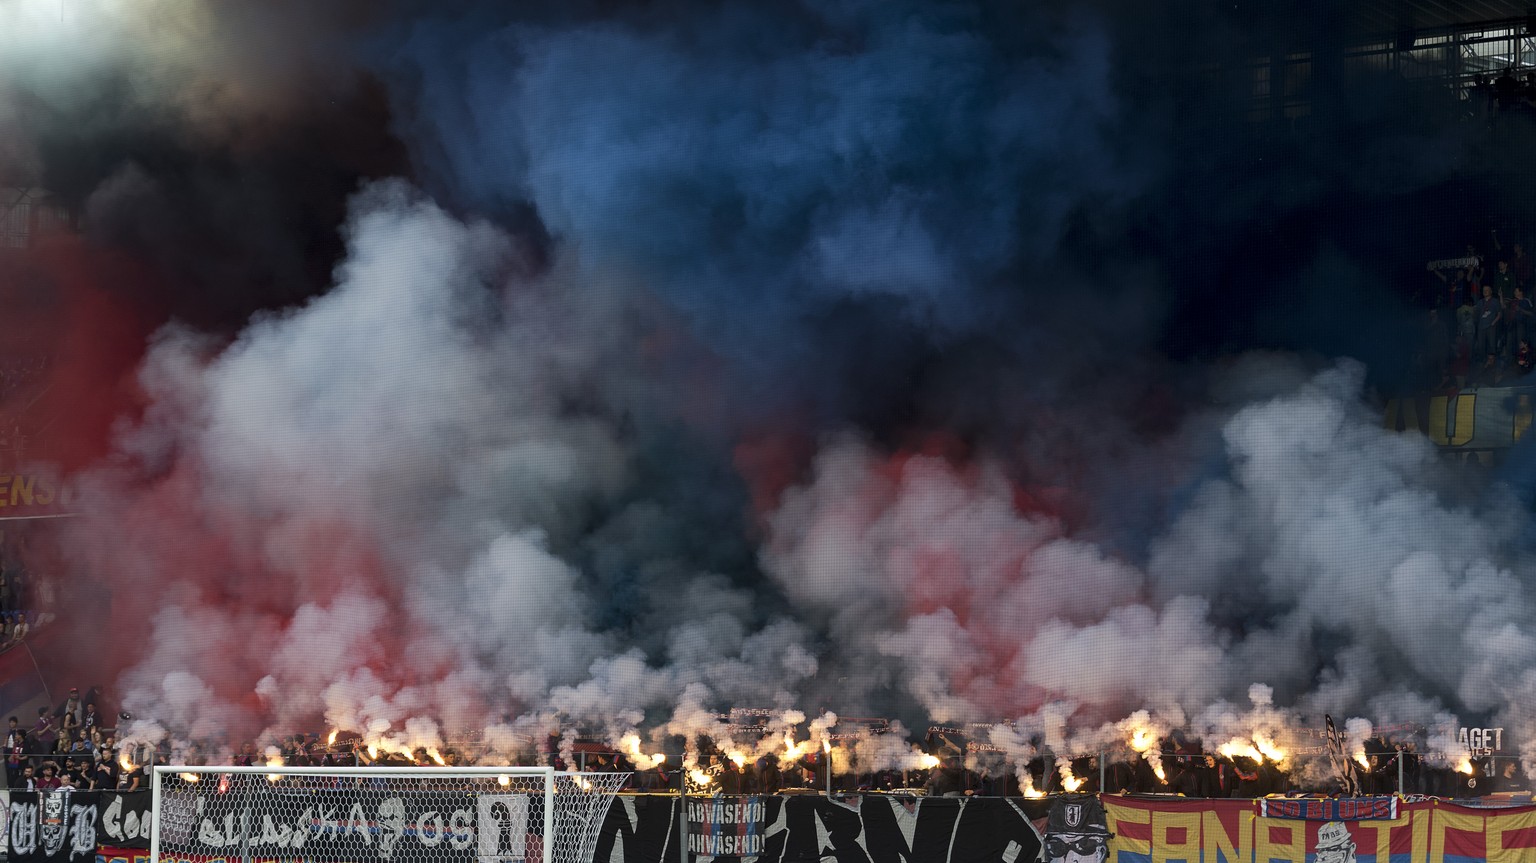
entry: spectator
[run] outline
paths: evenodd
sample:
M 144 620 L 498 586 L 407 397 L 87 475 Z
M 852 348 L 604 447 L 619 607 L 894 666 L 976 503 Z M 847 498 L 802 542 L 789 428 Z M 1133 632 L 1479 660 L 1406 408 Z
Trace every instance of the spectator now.
M 20 728 L 18 717 L 12 715 L 8 721 L 8 730 L 5 742 L 7 781 L 8 787 L 17 787 L 24 761 L 24 752 L 26 744 L 26 732 Z
M 99 730 L 100 720 L 95 702 L 90 702 L 84 705 L 84 712 L 81 718 L 81 726 L 86 734 L 91 734 Z
M 1485 284 L 1482 289 L 1482 298 L 1476 306 L 1474 353 L 1476 357 L 1484 362 L 1484 369 L 1493 370 L 1497 347 L 1498 324 L 1503 312 L 1502 304 L 1494 295 L 1493 288 Z
M 1202 778 L 1201 796 L 1209 798 L 1227 798 L 1231 796 L 1237 784 L 1237 779 L 1233 766 L 1227 758 L 1218 759 L 1208 754 L 1204 759 L 1205 767 Z
M 1469 349 L 1475 340 L 1476 328 L 1476 305 L 1472 295 L 1469 291 L 1462 298 L 1455 311 L 1455 324 L 1456 340 L 1465 342 Z
M 37 711 L 37 718 L 30 736 L 39 753 L 52 752 L 57 739 L 57 731 L 52 721 L 47 707 L 39 707 Z
M 1471 280 L 1467 269 L 1458 269 L 1454 278 L 1448 279 L 1442 271 L 1431 269 L 1431 271 L 1445 286 L 1446 306 L 1453 311 L 1469 298 L 1475 299 L 1474 291 L 1475 286 Z
M 20 779 L 14 789 L 19 790 L 33 791 L 37 790 L 34 767 L 30 764 L 25 764 L 22 769 Z
M 1510 262 L 1506 260 L 1499 260 L 1496 266 L 1496 271 L 1491 280 L 1494 291 L 1501 302 L 1508 302 L 1514 298 L 1514 292 L 1516 285 L 1515 273 L 1510 269 Z
M 63 784 L 57 775 L 57 767 L 53 761 L 45 761 L 41 768 L 41 776 L 36 782 L 36 789 L 40 791 L 58 789 Z
M 112 757 L 113 753 L 109 750 L 102 750 L 97 753 L 93 771 L 93 788 L 100 790 L 112 790 L 118 786 L 117 766 Z
M 1512 250 L 1508 259 L 1511 271 L 1514 275 L 1517 286 L 1527 289 L 1530 289 L 1533 272 L 1531 257 L 1525 253 L 1522 244 L 1517 242 L 1512 245 Z
M 1493 83 L 1495 101 L 1500 111 L 1504 112 L 1513 108 L 1519 96 L 1520 87 L 1511 70 L 1506 68 Z
M 151 764 L 141 764 L 136 766 L 119 781 L 124 786 L 121 790 L 130 791 L 135 791 L 148 788 L 149 784 L 148 778 L 152 769 Z
M 1519 375 L 1523 376 L 1529 374 L 1532 369 L 1533 361 L 1533 355 L 1529 339 L 1521 338 L 1515 358 L 1515 364 Z
M 71 688 L 65 702 L 61 704 L 57 712 L 61 721 L 61 728 L 73 728 L 79 726 L 82 715 L 82 707 L 78 688 Z
M 1533 331 L 1533 324 L 1536 324 L 1536 306 L 1523 288 L 1517 287 L 1514 293 L 1515 298 L 1512 304 L 1514 331 L 1512 339 L 1516 344 L 1519 340 L 1530 338 Z
M 59 773 L 59 777 L 61 781 L 61 787 L 68 788 L 85 788 L 87 783 L 80 770 L 78 762 L 72 757 L 66 757 Z

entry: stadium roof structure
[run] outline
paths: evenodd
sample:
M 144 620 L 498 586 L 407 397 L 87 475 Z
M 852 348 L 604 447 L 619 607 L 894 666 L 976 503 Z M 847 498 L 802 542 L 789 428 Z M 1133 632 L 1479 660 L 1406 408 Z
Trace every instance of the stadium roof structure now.
M 1536 0 L 1360 0 L 1335 4 L 1329 0 L 1307 0 L 1295 5 L 1249 3 L 1239 0 L 1224 12 L 1240 30 L 1254 35 L 1239 61 L 1216 62 L 1207 66 L 1253 97 L 1248 119 L 1259 121 L 1295 121 L 1310 115 L 1317 63 L 1327 67 L 1329 75 L 1389 75 L 1417 87 L 1450 90 L 1469 117 L 1476 109 L 1470 92 L 1479 76 L 1494 77 L 1508 70 L 1520 76 L 1536 70 Z
M 1370 36 L 1421 30 L 1445 30 L 1486 23 L 1524 19 L 1536 11 L 1536 6 L 1526 0 L 1366 0 L 1345 4 L 1347 17 L 1344 25 L 1351 34 Z

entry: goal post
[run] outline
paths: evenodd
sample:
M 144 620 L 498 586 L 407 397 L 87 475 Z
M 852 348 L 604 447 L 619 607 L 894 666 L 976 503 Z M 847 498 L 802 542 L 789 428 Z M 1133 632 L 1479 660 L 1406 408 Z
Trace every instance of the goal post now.
M 628 773 L 568 773 L 545 767 L 257 767 L 156 765 L 151 779 L 150 863 L 282 863 L 590 863 L 602 819 Z

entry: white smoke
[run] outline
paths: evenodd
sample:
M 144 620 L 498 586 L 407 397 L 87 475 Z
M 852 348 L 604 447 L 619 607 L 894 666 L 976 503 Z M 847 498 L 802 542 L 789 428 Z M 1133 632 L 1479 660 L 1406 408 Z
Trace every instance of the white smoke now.
M 1106 748 L 1137 709 L 1159 728 L 1187 724 L 1211 745 L 1317 719 L 1321 712 L 1427 724 L 1462 711 L 1494 715 L 1529 755 L 1532 728 L 1508 693 L 1536 691 L 1518 537 L 1526 520 L 1504 490 L 1469 499 L 1425 439 L 1384 430 L 1362 395 L 1362 370 L 1347 363 L 1298 380 L 1285 361 L 1221 417 L 1224 468 L 1194 481 L 1187 504 L 1149 544 L 1144 562 L 1073 533 L 1058 518 L 1020 512 L 1005 458 L 983 452 L 964 465 L 934 456 L 893 456 L 849 433 L 826 442 L 809 476 L 770 514 L 759 560 L 786 604 L 780 613 L 759 614 L 760 592 L 666 554 L 666 592 L 636 597 L 659 632 L 640 639 L 597 620 L 607 601 L 575 559 L 595 513 L 611 510 L 634 481 L 636 448 L 618 416 L 641 400 L 625 384 L 647 315 L 604 284 L 558 264 L 542 278 L 517 277 L 517 249 L 492 226 L 457 220 L 397 182 L 359 196 L 334 290 L 302 308 L 257 319 L 227 347 L 174 327 L 161 334 L 141 377 L 154 402 L 143 423 L 122 435 L 123 461 L 84 479 L 90 508 L 71 530 L 77 563 L 155 595 L 148 653 L 122 678 L 124 705 L 178 739 L 210 739 L 251 724 L 250 692 L 263 703 L 253 735 L 269 738 L 316 717 L 399 749 L 435 744 L 461 730 L 495 728 L 496 747 L 516 746 L 562 724 L 585 724 L 613 740 L 642 725 L 695 737 L 724 734 L 715 715 L 734 704 L 898 711 L 945 723 L 1016 719 L 1060 754 Z M 626 510 L 636 524 L 663 524 L 643 508 Z M 239 633 L 236 649 L 215 645 L 211 633 Z M 825 718 L 800 731 L 819 745 Z M 122 518 L 135 510 L 169 516 L 158 521 Z M 1351 723 L 1355 743 L 1371 731 Z

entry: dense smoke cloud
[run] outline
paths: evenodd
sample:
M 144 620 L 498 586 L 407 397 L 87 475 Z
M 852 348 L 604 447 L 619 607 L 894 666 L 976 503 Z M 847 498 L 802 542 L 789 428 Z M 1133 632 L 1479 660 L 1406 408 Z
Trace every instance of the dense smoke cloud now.
M 226 747 L 326 724 L 396 747 L 438 746 L 470 729 L 499 758 L 556 728 L 584 728 L 651 753 L 665 735 L 728 735 L 721 710 L 763 708 L 774 752 L 830 732 L 836 715 L 889 715 L 907 724 L 1014 721 L 991 738 L 1011 759 L 1119 745 L 1139 729 L 1254 747 L 1330 713 L 1343 717 L 1447 728 L 1460 716 L 1499 719 L 1535 758 L 1536 732 L 1516 707 L 1536 692 L 1525 580 L 1529 516 L 1509 488 L 1447 469 L 1425 438 L 1383 430 L 1364 365 L 1255 351 L 1248 317 L 1184 315 L 1209 237 L 1167 238 L 1263 202 L 1266 225 L 1302 216 L 1321 196 L 1274 201 L 1257 171 L 1198 218 L 1180 215 L 1178 135 L 1132 109 L 1130 51 L 1106 10 L 1064 17 L 962 3 L 827 3 L 775 10 L 682 4 L 506 11 L 178 4 L 177 27 L 143 34 L 160 3 L 80 6 L 57 22 L 35 2 L 0 7 L 0 47 L 16 46 L 16 84 L 0 96 L 0 127 L 26 132 L 1 159 L 50 183 L 79 207 L 85 252 L 134 260 L 148 335 L 128 356 L 142 409 L 117 423 L 112 454 L 76 476 L 79 516 L 57 532 L 60 581 L 109 589 L 114 623 L 147 631 L 96 665 L 139 721 L 133 735 Z M 1293 271 L 1257 277 L 1250 298 L 1304 270 L 1318 284 L 1371 263 L 1304 245 Z M 866 738 L 855 748 L 879 764 L 915 766 L 906 744 Z M 1159 347 L 1227 347 L 1223 364 L 1161 355 Z M 1408 185 L 1422 190 L 1448 169 L 1426 156 Z

